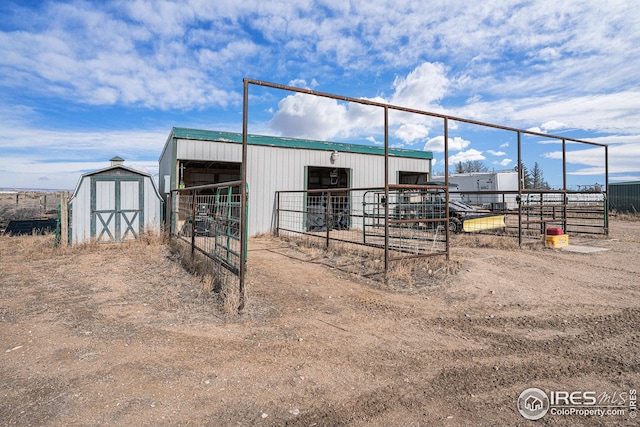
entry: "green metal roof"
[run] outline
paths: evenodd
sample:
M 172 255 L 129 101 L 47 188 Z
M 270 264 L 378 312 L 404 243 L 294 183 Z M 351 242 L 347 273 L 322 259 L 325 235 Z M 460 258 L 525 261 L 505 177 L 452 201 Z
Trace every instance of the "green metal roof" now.
M 308 149 L 358 153 L 363 154 L 384 155 L 384 148 L 376 146 L 309 140 L 268 136 L 252 135 L 247 135 L 247 143 L 251 145 L 270 146 L 274 147 Z M 242 133 L 236 133 L 182 128 L 178 128 L 174 127 L 172 130 L 172 137 L 179 139 L 187 139 L 236 143 L 242 143 Z M 389 148 L 389 156 L 425 159 L 433 160 L 433 153 L 428 151 L 411 150 L 395 148 Z

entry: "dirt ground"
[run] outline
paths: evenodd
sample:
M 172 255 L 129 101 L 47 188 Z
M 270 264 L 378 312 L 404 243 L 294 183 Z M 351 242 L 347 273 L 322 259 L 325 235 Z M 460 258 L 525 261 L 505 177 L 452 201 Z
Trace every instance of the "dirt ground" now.
M 638 425 L 629 415 L 630 390 L 640 388 L 640 222 L 613 221 L 608 239 L 572 239 L 571 243 L 608 249 L 588 254 L 549 249 L 452 248 L 452 263 L 458 266 L 454 275 L 434 275 L 429 284 L 387 287 L 334 268 L 285 242 L 271 238 L 251 239 L 249 251 L 248 303 L 244 315 L 225 315 L 216 298 L 203 291 L 207 284 L 185 271 L 165 244 L 99 245 L 53 251 L 50 237 L 0 237 L 0 425 L 79 426 L 272 426 L 329 426 Z M 628 410 L 621 416 L 546 415 L 535 423 L 522 417 L 515 406 L 520 392 L 532 386 L 547 391 L 590 391 L 606 393 Z

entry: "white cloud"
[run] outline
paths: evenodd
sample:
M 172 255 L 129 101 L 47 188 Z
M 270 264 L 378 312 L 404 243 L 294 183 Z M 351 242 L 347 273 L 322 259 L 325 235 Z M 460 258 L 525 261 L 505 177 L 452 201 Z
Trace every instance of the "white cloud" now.
M 446 69 L 442 64 L 425 62 L 414 69 L 405 77 L 396 77 L 393 86 L 395 91 L 389 102 L 392 104 L 415 109 L 428 111 L 431 106 L 437 101 L 441 100 L 446 93 L 449 83 L 446 74 Z
M 406 143 L 411 143 L 417 140 L 423 139 L 428 136 L 429 132 L 429 128 L 421 124 L 414 124 L 408 123 L 400 126 L 394 133 L 396 137 L 397 137 Z
M 158 131 L 125 130 L 109 131 L 67 131 L 33 128 L 23 122 L 24 118 L 30 115 L 26 112 L 22 118 L 16 116 L 7 123 L 0 124 L 0 129 L 5 137 L 0 140 L 0 150 L 4 152 L 2 165 L 0 165 L 0 182 L 22 188 L 41 188 L 72 189 L 82 173 L 109 166 L 109 159 L 117 155 L 124 158 L 127 166 L 155 175 L 158 171 L 158 159 L 170 129 Z M 40 180 L 44 175 L 48 180 Z
M 424 151 L 440 152 L 444 152 L 444 136 L 437 136 L 428 140 L 424 147 Z M 456 137 L 448 139 L 448 149 L 451 151 L 459 151 L 463 150 L 469 146 L 471 142 L 460 137 L 456 136 Z
M 640 173 L 640 164 L 637 159 L 640 159 L 640 144 L 617 144 L 609 146 L 608 150 L 609 170 L 610 174 Z M 602 147 L 594 147 L 590 148 L 573 150 L 567 150 L 566 157 L 567 164 L 582 165 L 587 167 L 569 173 L 574 174 L 585 175 L 604 174 L 605 170 L 605 149 Z M 543 157 L 558 160 L 562 160 L 562 151 L 555 151 L 543 154 Z
M 478 160 L 479 161 L 487 159 L 482 153 L 482 152 L 475 149 L 470 149 L 465 151 L 461 151 L 455 155 L 449 156 L 449 165 L 460 163 L 458 162 L 474 161 Z
M 25 148 L 34 151 L 33 155 L 37 155 L 36 151 L 47 153 L 49 157 L 58 158 L 78 159 L 95 158 L 96 153 L 106 153 L 102 156 L 113 156 L 118 155 L 124 158 L 139 158 L 148 155 L 158 157 L 170 130 L 152 131 L 135 130 L 131 131 L 122 130 L 106 131 L 64 131 L 33 128 L 26 126 L 17 125 L 13 127 L 0 127 L 5 138 L 0 139 L 0 148 L 10 150 Z
M 323 140 L 329 140 L 338 136 L 347 136 L 351 126 L 347 119 L 348 110 L 346 106 L 332 99 L 298 93 L 287 96 L 278 103 L 278 109 L 269 125 L 274 129 L 280 131 L 286 136 Z
M 121 0 L 113 2 L 56 1 L 43 3 L 34 14 L 11 1 L 8 11 L 0 31 L 0 97 L 7 99 L 33 99 L 37 110 L 53 109 L 66 103 L 70 109 L 95 106 L 136 106 L 142 114 L 162 109 L 172 112 L 183 109 L 208 116 L 201 123 L 234 110 L 232 121 L 237 124 L 242 77 L 269 76 L 270 80 L 312 88 L 318 87 L 352 96 L 376 96 L 383 102 L 549 133 L 578 129 L 595 134 L 593 141 L 627 145 L 625 150 L 611 147 L 610 170 L 629 170 L 639 163 L 640 95 L 637 70 L 640 65 L 640 3 L 624 1 L 603 2 L 594 0 L 579 2 L 454 2 L 442 3 L 407 1 L 348 2 L 331 0 L 316 3 L 300 0 L 284 2 L 179 0 L 175 1 Z M 315 102 L 295 96 L 283 99 L 271 123 L 271 130 L 284 135 L 323 139 L 363 135 L 379 141 L 383 122 L 381 110 L 328 100 Z M 5 148 L 50 146 L 54 140 L 69 144 L 72 157 L 98 142 L 108 148 L 111 144 L 90 132 L 75 139 L 35 130 L 25 133 L 44 140 L 31 145 L 22 135 L 12 135 Z M 419 141 L 434 133 L 437 121 L 422 116 L 391 113 L 391 134 L 405 143 Z M 470 144 L 453 140 L 451 150 L 466 150 Z M 442 140 L 430 139 L 425 145 L 442 150 Z M 267 129 L 266 120 L 252 125 L 252 129 Z M 143 143 L 142 151 L 152 151 L 151 144 Z M 275 106 L 260 105 L 260 113 Z M 54 107 L 40 100 L 54 100 Z M 450 130 L 459 125 L 452 120 Z
M 347 137 L 359 131 L 366 133 L 382 129 L 384 121 L 383 109 L 356 103 L 344 104 L 332 99 L 315 97 L 297 93 L 287 96 L 279 102 L 278 108 L 269 126 L 280 135 L 318 139 L 324 138 Z M 403 78 L 397 77 L 394 83 L 394 93 L 389 101 L 379 96 L 368 100 L 384 104 L 395 104 L 422 110 L 443 96 L 447 83 L 444 67 L 440 64 L 423 63 Z M 406 143 L 412 143 L 428 136 L 433 118 L 391 110 L 390 115 L 390 127 L 396 137 Z M 294 86 L 304 86 L 306 81 L 297 79 Z
M 508 158 L 504 158 L 499 162 L 500 166 L 506 167 L 510 165 L 513 161 L 513 160 Z
M 638 175 L 623 175 L 612 177 L 610 177 L 610 181 L 622 182 L 625 181 L 640 181 L 640 174 L 636 174 Z
M 365 138 L 365 140 L 375 145 L 383 145 L 384 143 L 384 141 L 378 141 L 375 137 L 371 136 L 369 136 Z
M 314 79 L 309 83 L 304 79 L 295 79 L 290 81 L 287 85 L 289 86 L 307 89 L 312 89 L 318 86 L 318 82 Z
M 502 156 L 506 155 L 506 152 L 500 151 L 491 150 L 487 150 L 487 153 L 493 156 Z
M 215 105 L 223 107 L 241 99 L 238 95 L 220 87 L 198 63 L 198 58 L 207 64 L 207 54 L 193 55 L 181 39 L 189 29 L 182 24 L 196 18 L 179 4 L 136 2 L 120 12 L 129 12 L 133 22 L 120 19 L 107 8 L 95 8 L 85 3 L 63 4 L 50 4 L 36 22 L 43 27 L 36 31 L 0 32 L 0 66 L 12 72 L 13 81 L 3 80 L 0 84 L 11 85 L 28 85 L 32 91 L 44 96 L 57 95 L 77 103 L 100 105 L 126 104 L 166 109 L 171 108 L 190 108 Z M 217 50 L 208 63 L 217 62 L 217 70 L 237 59 L 258 55 L 258 50 L 248 41 L 236 40 Z
M 560 126 L 598 132 L 640 134 L 640 123 L 637 119 L 637 113 L 640 109 L 640 91 L 628 90 L 614 93 L 583 96 L 558 96 L 503 99 L 491 102 L 482 102 L 461 108 L 457 113 L 463 116 L 472 116 L 478 120 L 510 126 L 521 127 L 530 123 L 542 123 L 549 124 L 555 130 L 559 130 Z M 539 126 L 527 128 L 534 132 L 545 133 L 552 129 Z M 548 121 L 551 117 L 555 117 L 555 121 Z
M 567 127 L 565 124 L 555 120 L 550 120 L 552 121 L 548 121 L 541 124 L 541 128 L 545 130 L 546 131 L 553 131 L 565 128 Z

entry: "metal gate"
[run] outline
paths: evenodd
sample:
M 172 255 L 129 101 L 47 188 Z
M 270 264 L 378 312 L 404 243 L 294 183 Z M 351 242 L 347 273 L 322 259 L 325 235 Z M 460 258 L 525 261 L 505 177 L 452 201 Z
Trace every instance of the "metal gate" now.
M 245 186 L 246 201 L 242 202 L 241 180 L 224 183 L 198 186 L 172 190 L 170 229 L 170 237 L 182 240 L 190 245 L 192 255 L 197 251 L 212 261 L 230 272 L 239 279 L 240 302 L 240 310 L 244 304 L 244 284 L 248 239 L 248 229 L 247 225 L 248 211 L 248 186 Z

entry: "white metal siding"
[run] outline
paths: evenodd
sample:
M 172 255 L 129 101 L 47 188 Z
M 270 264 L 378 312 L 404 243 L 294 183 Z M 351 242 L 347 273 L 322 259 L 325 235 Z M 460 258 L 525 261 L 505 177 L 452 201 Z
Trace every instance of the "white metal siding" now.
M 216 142 L 196 140 L 185 140 L 177 139 L 177 149 L 176 153 L 177 159 L 199 160 L 206 161 L 215 161 L 238 162 L 242 162 L 242 145 L 235 143 Z
M 90 240 L 91 191 L 91 182 L 89 177 L 82 177 L 70 204 L 71 226 L 71 244 L 78 244 Z
M 144 180 L 144 222 L 143 226 L 145 230 L 150 230 L 159 233 L 161 229 L 162 217 L 162 201 L 151 178 L 147 177 Z
M 285 148 L 269 146 L 249 145 L 247 149 L 247 181 L 249 188 L 249 235 L 270 231 L 273 226 L 276 199 L 275 192 L 279 190 L 304 190 L 306 178 L 305 171 L 307 166 L 346 168 L 351 170 L 351 187 L 384 187 L 384 157 L 378 155 L 343 152 L 339 152 L 337 161 L 330 163 L 331 151 Z M 185 160 L 217 161 L 226 162 L 242 162 L 242 144 L 233 143 L 177 139 L 176 161 Z M 389 183 L 397 183 L 397 171 L 429 172 L 430 160 L 398 157 L 389 157 Z M 171 174 L 177 173 L 177 165 L 172 165 Z M 161 168 L 161 174 L 166 174 L 169 168 Z M 164 157 L 160 165 L 166 164 Z M 168 149 L 163 156 L 168 155 Z

